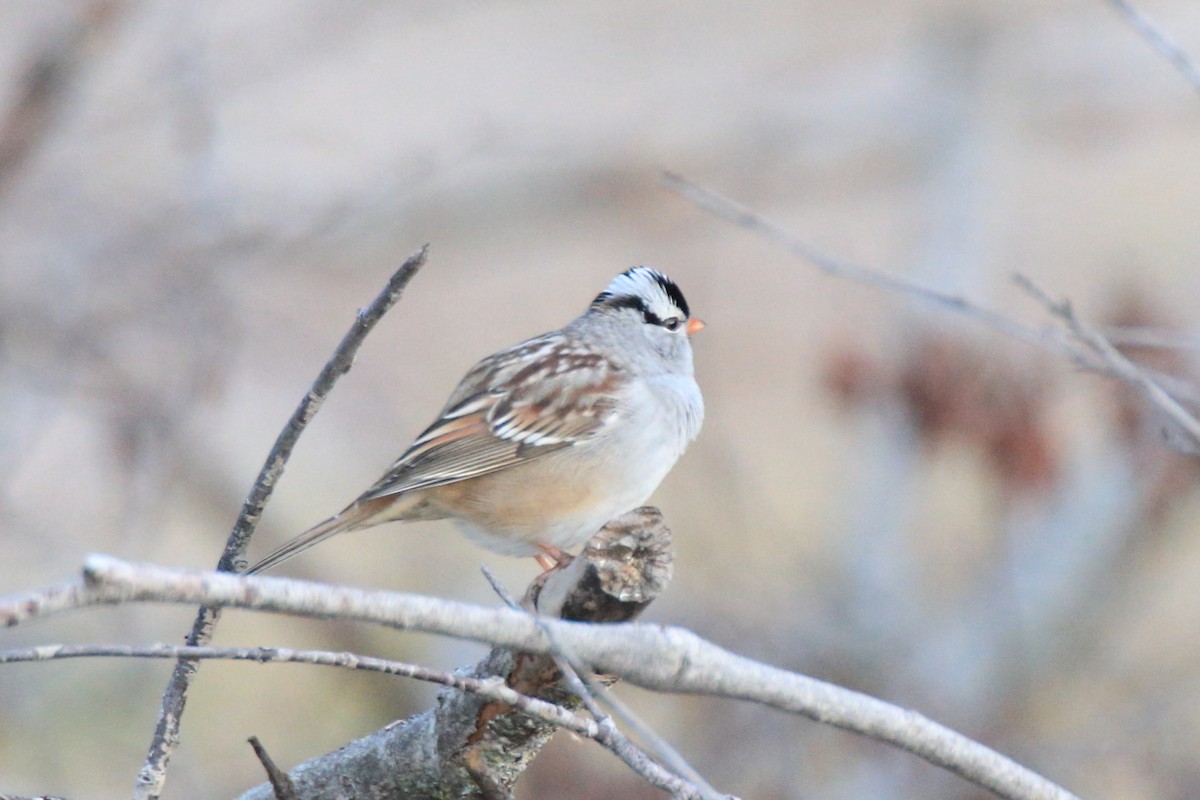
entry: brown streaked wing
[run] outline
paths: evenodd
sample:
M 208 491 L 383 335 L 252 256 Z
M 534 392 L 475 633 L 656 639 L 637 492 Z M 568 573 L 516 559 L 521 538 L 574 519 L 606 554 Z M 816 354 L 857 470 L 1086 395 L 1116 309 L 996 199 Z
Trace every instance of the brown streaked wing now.
M 574 353 L 563 353 L 564 368 L 540 370 L 534 380 L 516 381 L 517 388 L 510 392 L 494 389 L 473 394 L 444 410 L 442 416 L 421 435 L 376 484 L 359 498 L 358 502 L 427 487 L 448 484 L 501 470 L 565 448 L 591 437 L 616 419 L 614 402 L 611 396 L 618 368 L 605 360 L 581 359 Z

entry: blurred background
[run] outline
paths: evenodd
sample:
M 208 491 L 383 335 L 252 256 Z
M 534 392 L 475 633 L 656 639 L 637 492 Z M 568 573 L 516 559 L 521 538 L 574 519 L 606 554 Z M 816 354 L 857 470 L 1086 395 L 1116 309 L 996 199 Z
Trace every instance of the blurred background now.
M 825 251 L 959 293 L 1029 324 L 1048 324 L 1045 313 L 1009 282 L 1014 270 L 1031 276 L 1123 342 L 1151 334 L 1186 346 L 1129 349 L 1141 362 L 1194 383 L 1200 196 L 1200 96 L 1104 2 L 574 2 L 62 2 L 11 0 L 0 9 L 0 594 L 44 586 L 74 572 L 89 551 L 180 567 L 211 568 L 268 448 L 348 325 L 405 256 L 430 241 L 430 262 L 373 336 L 301 441 L 259 529 L 251 555 L 258 556 L 356 497 L 433 417 L 462 372 L 481 356 L 574 318 L 617 271 L 645 262 L 675 277 L 708 327 L 694 344 L 708 411 L 705 431 L 655 496 L 677 536 L 676 581 L 646 619 L 682 625 L 737 652 L 909 706 L 997 748 L 1087 798 L 1196 798 L 1200 784 L 1200 506 L 1196 462 L 1163 446 L 1159 421 L 1119 388 L 951 313 L 829 277 L 663 188 L 664 168 L 740 199 Z M 410 682 L 309 667 L 206 663 L 193 690 L 166 797 L 228 797 L 264 779 L 245 738 L 253 734 L 286 767 L 430 706 L 433 690 Z M 653 695 L 625 685 L 618 691 L 721 789 L 748 798 L 977 798 L 984 794 L 909 755 L 811 722 L 737 702 Z M 95 660 L 4 667 L 0 687 L 0 793 L 126 798 L 149 741 L 169 663 Z M 483 560 L 519 589 L 538 568 L 475 550 L 444 523 L 384 527 L 329 542 L 280 573 L 497 604 L 476 566 Z M 482 647 L 363 627 L 227 614 L 215 643 L 348 649 L 446 667 L 474 662 Z M 521 798 L 659 798 L 597 747 L 560 734 L 517 785 Z M 192 621 L 190 608 L 99 609 L 0 633 L 2 649 L 52 642 L 179 642 Z M 1200 6 L 1147 0 L 1143 8 L 1190 53 L 1200 56 Z

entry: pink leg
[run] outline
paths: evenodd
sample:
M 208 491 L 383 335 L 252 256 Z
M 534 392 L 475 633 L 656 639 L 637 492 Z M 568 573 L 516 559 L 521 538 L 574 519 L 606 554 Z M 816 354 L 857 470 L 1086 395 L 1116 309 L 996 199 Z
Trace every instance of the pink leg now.
M 534 557 L 545 573 L 549 571 L 570 562 L 573 558 L 560 549 L 551 545 L 539 543 L 536 546 L 542 553 Z

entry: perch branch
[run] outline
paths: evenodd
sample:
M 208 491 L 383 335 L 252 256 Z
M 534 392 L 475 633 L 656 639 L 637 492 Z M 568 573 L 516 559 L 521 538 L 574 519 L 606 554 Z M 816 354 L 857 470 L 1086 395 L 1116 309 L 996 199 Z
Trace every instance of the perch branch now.
M 358 313 L 354 322 L 279 435 L 250 491 L 228 538 L 217 569 L 228 572 L 238 568 L 263 511 L 299 437 L 339 378 L 351 368 L 355 355 L 366 337 L 384 315 L 399 299 L 408 283 L 425 262 L 428 249 L 427 244 L 404 262 L 369 306 Z M 177 662 L 164 694 L 153 738 L 135 786 L 134 800 L 155 800 L 162 792 L 169 760 L 178 743 L 180 727 L 189 689 L 197 668 L 197 661 L 182 660 Z M 192 647 L 210 642 L 217 619 L 217 610 L 208 606 L 201 608 L 185 641 Z
M 614 675 L 651 690 L 701 694 L 753 701 L 890 743 L 1010 800 L 1070 800 L 1076 796 L 999 753 L 917 713 L 864 694 L 738 656 L 678 627 L 630 623 L 599 625 L 547 619 L 543 622 L 593 671 Z M 147 565 L 136 565 L 96 554 L 86 560 L 82 587 L 64 594 L 62 585 L 53 589 L 59 603 L 46 603 L 34 592 L 0 601 L 0 625 L 11 625 L 53 612 L 92 605 L 125 602 L 161 602 L 234 607 L 326 619 L 335 618 L 371 622 L 399 629 L 448 635 L 546 655 L 553 650 L 545 631 L 525 613 L 401 593 L 363 590 L 274 577 L 245 577 L 226 573 L 171 570 Z
M 347 775 L 373 797 L 421 800 L 451 796 L 484 800 L 510 797 L 515 782 L 555 731 L 554 724 L 515 712 L 509 704 L 445 689 L 432 710 L 390 725 L 339 750 L 297 766 L 293 773 L 305 797 L 325 797 L 325 787 L 334 785 L 341 794 L 356 794 L 343 785 Z M 608 523 L 589 543 L 584 553 L 563 567 L 537 577 L 526 594 L 527 607 L 545 615 L 593 623 L 626 621 L 638 615 L 669 584 L 673 554 L 670 532 L 657 509 L 642 507 Z M 459 671 L 456 675 L 497 682 L 522 694 L 575 711 L 581 701 L 565 687 L 560 669 L 549 656 L 495 647 L 485 659 L 466 673 Z M 596 741 L 613 751 L 617 744 L 603 722 L 590 721 Z M 701 797 L 694 787 L 676 781 L 669 788 L 674 796 L 690 800 Z M 247 798 L 266 800 L 265 787 L 256 787 Z
M 593 717 L 605 736 L 605 744 L 613 753 L 636 773 L 656 787 L 671 793 L 673 797 L 721 800 L 726 796 L 720 794 L 664 740 L 646 726 L 640 726 L 644 737 L 651 741 L 657 752 L 670 754 L 665 758 L 673 773 L 652 759 L 626 736 L 601 706 L 602 690 L 586 677 L 584 669 L 562 643 L 536 614 L 531 614 L 552 645 L 551 657 L 561 673 L 563 681 Z M 485 564 L 481 566 L 483 574 L 499 597 L 511 610 L 522 611 L 521 605 Z

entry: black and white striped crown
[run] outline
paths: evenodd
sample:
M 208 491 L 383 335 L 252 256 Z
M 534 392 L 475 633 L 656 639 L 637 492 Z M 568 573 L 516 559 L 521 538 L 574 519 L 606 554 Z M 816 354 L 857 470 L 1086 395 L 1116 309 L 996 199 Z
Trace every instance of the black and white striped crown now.
M 592 307 L 629 307 L 642 312 L 649 321 L 659 321 L 674 317 L 680 317 L 686 321 L 690 315 L 689 306 L 677 284 L 665 275 L 649 267 L 636 266 L 616 276 L 604 291 L 600 293 L 592 303 Z

